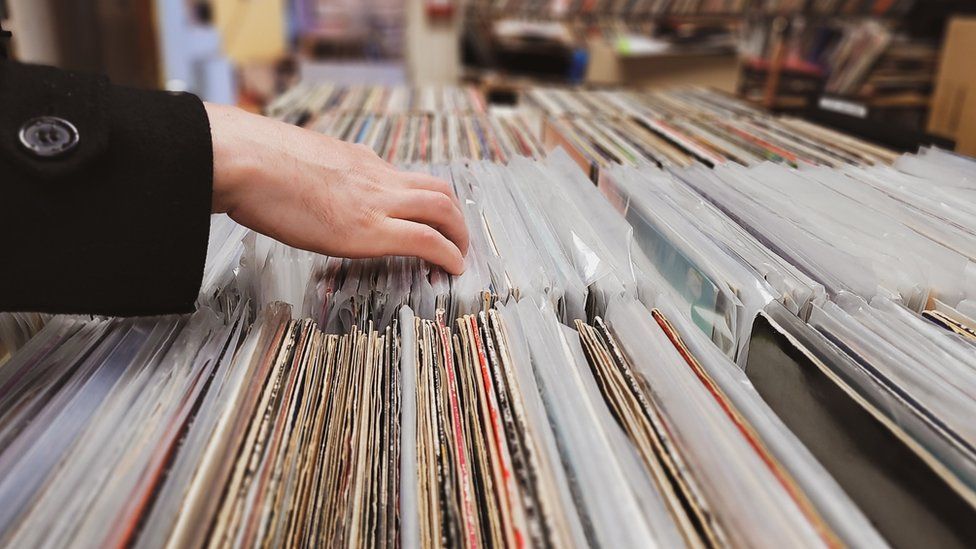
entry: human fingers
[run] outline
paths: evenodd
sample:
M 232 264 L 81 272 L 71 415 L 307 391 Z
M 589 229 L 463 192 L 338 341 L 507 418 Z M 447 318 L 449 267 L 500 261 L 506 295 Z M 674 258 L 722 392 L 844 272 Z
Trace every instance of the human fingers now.
M 452 185 L 448 181 L 428 174 L 420 173 L 409 173 L 405 175 L 407 179 L 407 186 L 414 189 L 431 191 L 443 194 L 449 197 L 456 204 L 460 205 L 459 201 Z
M 463 215 L 457 204 L 444 194 L 438 192 L 426 190 L 411 190 L 394 197 L 395 203 L 389 211 L 389 215 L 395 218 L 423 223 L 435 228 L 455 244 L 462 254 L 466 254 L 469 242 L 468 231 Z
M 426 224 L 395 218 L 387 218 L 384 254 L 418 257 L 440 266 L 449 273 L 457 275 L 462 273 L 464 269 L 464 260 L 459 248 L 438 230 Z

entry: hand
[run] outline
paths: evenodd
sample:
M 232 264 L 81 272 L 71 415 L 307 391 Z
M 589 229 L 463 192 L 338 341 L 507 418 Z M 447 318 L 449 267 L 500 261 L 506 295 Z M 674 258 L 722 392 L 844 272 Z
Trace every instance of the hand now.
M 239 223 L 289 245 L 331 256 L 357 258 L 391 255 L 417 256 L 438 265 L 453 274 L 461 274 L 468 243 L 468 234 L 461 210 L 450 184 L 433 176 L 399 171 L 362 145 L 354 145 L 231 107 L 206 104 L 211 126 L 214 154 L 213 212 L 228 214 Z

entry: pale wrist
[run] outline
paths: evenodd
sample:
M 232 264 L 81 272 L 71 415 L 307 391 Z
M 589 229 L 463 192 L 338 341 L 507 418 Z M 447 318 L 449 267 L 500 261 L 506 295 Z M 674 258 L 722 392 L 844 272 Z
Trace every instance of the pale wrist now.
M 210 121 L 213 152 L 213 186 L 212 209 L 213 213 L 226 213 L 232 211 L 237 205 L 242 189 L 248 182 L 259 176 L 256 172 L 260 165 L 255 156 L 256 152 L 247 138 L 246 121 L 248 114 L 235 107 L 216 104 L 204 103 Z

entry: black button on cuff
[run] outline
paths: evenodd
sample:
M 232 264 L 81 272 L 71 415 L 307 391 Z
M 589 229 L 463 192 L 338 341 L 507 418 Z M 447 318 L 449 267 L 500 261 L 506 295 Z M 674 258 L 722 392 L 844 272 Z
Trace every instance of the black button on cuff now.
M 21 145 L 34 156 L 45 159 L 63 156 L 76 148 L 80 139 L 78 129 L 70 122 L 60 117 L 45 116 L 30 119 L 21 127 L 18 135 Z

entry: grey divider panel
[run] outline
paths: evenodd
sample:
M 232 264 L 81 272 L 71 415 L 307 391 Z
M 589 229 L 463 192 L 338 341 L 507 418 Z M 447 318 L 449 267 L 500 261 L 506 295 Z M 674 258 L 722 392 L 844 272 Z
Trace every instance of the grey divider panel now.
M 966 490 L 945 473 L 927 452 L 909 439 L 901 428 L 881 414 L 876 406 L 856 394 L 852 388 L 872 382 L 847 355 L 821 335 L 774 302 L 755 321 L 746 372 L 758 392 L 780 418 L 809 449 L 859 506 L 893 547 L 972 547 L 976 541 L 976 510 L 967 499 Z

